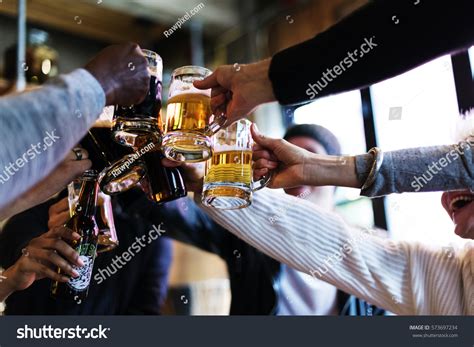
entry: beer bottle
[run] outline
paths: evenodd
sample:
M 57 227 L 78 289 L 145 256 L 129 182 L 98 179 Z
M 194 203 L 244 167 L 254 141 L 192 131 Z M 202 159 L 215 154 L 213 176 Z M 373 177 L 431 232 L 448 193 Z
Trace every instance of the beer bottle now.
M 93 266 L 96 254 L 98 239 L 98 228 L 95 217 L 97 206 L 98 183 L 97 182 L 97 172 L 93 170 L 84 171 L 82 178 L 82 183 L 78 202 L 75 209 L 75 213 L 64 226 L 81 235 L 80 239 L 72 242 L 70 245 L 76 250 L 84 264 L 83 268 L 74 266 L 74 268 L 79 274 L 77 278 L 72 278 L 66 283 L 53 281 L 51 289 L 52 297 L 73 300 L 80 304 L 87 296 L 89 286 L 92 274 Z M 65 275 L 62 271 L 58 268 L 58 273 Z

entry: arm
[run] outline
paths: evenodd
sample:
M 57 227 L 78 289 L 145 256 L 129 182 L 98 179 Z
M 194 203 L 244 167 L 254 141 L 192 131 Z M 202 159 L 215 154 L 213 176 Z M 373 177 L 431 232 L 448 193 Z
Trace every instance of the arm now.
M 440 56 L 471 46 L 474 42 L 474 27 L 466 24 L 471 22 L 474 9 L 474 2 L 470 0 L 460 0 L 450 3 L 446 1 L 420 1 L 416 6 L 414 1 L 399 0 L 381 1 L 372 1 L 316 37 L 278 53 L 272 59 L 269 74 L 277 100 L 283 104 L 295 104 L 308 100 L 364 87 L 392 77 L 409 70 Z M 323 86 L 327 83 L 324 88 L 317 87 L 317 81 Z M 368 53 L 362 53 L 363 48 Z
M 29 189 L 36 183 L 48 175 L 60 161 L 64 159 L 67 153 L 82 137 L 105 105 L 105 96 L 102 87 L 92 75 L 85 70 L 79 69 L 70 74 L 60 77 L 56 82 L 34 91 L 14 96 L 5 97 L 0 99 L 0 118 L 3 124 L 0 128 L 0 137 L 5 145 L 0 154 L 0 208 L 4 207 L 12 200 Z
M 108 46 L 88 63 L 85 69 L 79 69 L 67 75 L 63 75 L 54 81 L 37 90 L 0 99 L 0 119 L 2 123 L 0 130 L 0 137 L 4 146 L 0 154 L 0 209 L 48 175 L 65 156 L 68 151 L 80 140 L 98 116 L 105 105 L 118 104 L 126 105 L 141 101 L 148 91 L 150 77 L 147 68 L 146 61 L 137 44 L 127 44 Z M 130 64 L 135 68 L 130 70 Z
M 225 259 L 230 252 L 228 248 L 226 240 L 229 238 L 230 234 L 219 225 L 212 220 L 205 212 L 200 209 L 192 199 L 184 198 L 179 200 L 170 202 L 150 209 L 150 220 L 153 220 L 155 224 L 163 222 L 163 227 L 166 231 L 166 236 L 215 254 Z
M 362 195 L 373 196 L 404 192 L 461 190 L 474 186 L 473 140 L 460 142 L 458 145 L 426 147 L 399 150 L 385 153 L 383 163 L 374 183 L 366 190 L 362 191 Z M 263 136 L 254 126 L 252 135 L 257 144 L 254 146 L 253 159 L 255 160 L 254 175 L 257 179 L 271 171 L 272 175 L 271 188 L 285 188 L 304 185 L 315 186 L 341 186 L 355 188 L 361 188 L 366 180 L 372 165 L 373 160 L 372 155 L 367 154 L 355 156 L 332 156 L 315 154 L 280 139 L 273 139 Z
M 256 63 L 237 66 L 227 65 L 217 68 L 213 74 L 204 80 L 194 83 L 195 87 L 202 89 L 212 88 L 211 108 L 215 114 L 225 113 L 229 124 L 251 113 L 258 105 L 277 100 L 282 104 L 297 104 L 324 96 L 361 88 L 381 81 L 407 71 L 440 56 L 466 48 L 474 44 L 474 27 L 466 24 L 471 22 L 474 9 L 474 2 L 470 0 L 457 0 L 452 5 L 446 1 L 410 0 L 375 0 L 368 4 L 314 38 L 280 52 L 271 58 Z
M 336 215 L 321 210 L 309 202 L 273 191 L 265 189 L 255 194 L 254 203 L 248 208 L 235 211 L 224 211 L 202 207 L 208 214 L 226 229 L 264 253 L 294 268 L 334 285 L 342 290 L 395 313 L 404 315 L 423 314 L 455 315 L 464 314 L 472 314 L 474 308 L 469 307 L 468 299 L 474 288 L 471 266 L 467 260 L 474 258 L 474 251 L 461 251 L 448 259 L 440 250 L 434 250 L 418 245 L 381 239 L 368 232 L 359 231 L 349 227 Z M 275 222 L 271 222 L 270 217 L 278 216 Z M 450 284 L 446 286 L 439 283 Z
M 68 155 L 64 161 L 49 175 L 29 190 L 24 193 L 2 209 L 0 209 L 0 221 L 8 218 L 21 212 L 40 204 L 62 189 L 68 184 L 80 175 L 91 166 L 90 160 L 87 160 L 89 154 L 83 149 L 81 149 L 83 160 L 78 161 L 72 151 L 69 151 Z

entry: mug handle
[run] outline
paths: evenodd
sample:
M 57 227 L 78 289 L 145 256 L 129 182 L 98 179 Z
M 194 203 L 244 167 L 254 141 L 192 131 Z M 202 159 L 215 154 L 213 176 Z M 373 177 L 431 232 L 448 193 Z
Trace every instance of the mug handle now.
M 257 181 L 253 181 L 252 179 L 252 192 L 255 192 L 262 189 L 268 185 L 271 181 L 272 177 L 273 176 L 271 172 L 268 175 L 264 176 L 260 179 Z
M 219 115 L 214 117 L 216 118 L 207 126 L 206 131 L 209 137 L 215 134 L 220 130 L 222 129 L 222 128 L 225 124 L 227 120 L 226 114 L 222 113 Z

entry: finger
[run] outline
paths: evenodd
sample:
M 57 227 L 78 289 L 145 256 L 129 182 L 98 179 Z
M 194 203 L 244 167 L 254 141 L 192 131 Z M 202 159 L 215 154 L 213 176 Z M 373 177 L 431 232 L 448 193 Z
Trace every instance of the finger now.
M 84 160 L 89 158 L 89 155 L 87 151 L 83 148 L 79 147 L 75 147 L 68 152 L 66 157 L 65 157 L 64 161 L 77 161 Z
M 269 170 L 267 168 L 263 168 L 261 169 L 255 169 L 253 170 L 253 174 L 254 180 L 258 180 L 262 178 L 264 176 L 268 174 Z
M 69 262 L 77 266 L 82 267 L 84 264 L 80 258 L 78 253 L 68 244 L 65 241 L 57 239 L 45 239 L 43 246 L 43 248 L 57 251 L 61 256 Z
M 77 233 L 72 231 L 71 229 L 64 227 L 60 226 L 62 227 L 55 227 L 48 231 L 44 236 L 45 238 L 54 239 L 63 239 L 71 241 L 75 241 L 80 239 L 82 237 Z
M 212 88 L 219 87 L 219 84 L 217 80 L 217 75 L 219 72 L 219 70 L 217 70 L 214 72 L 209 76 L 202 80 L 198 81 L 194 81 L 194 87 L 198 88 L 203 90 Z
M 78 272 L 73 269 L 72 265 L 59 255 L 53 250 L 49 249 L 39 249 L 31 247 L 29 249 L 29 258 L 34 260 L 57 271 L 58 266 L 63 272 L 68 274 L 73 277 L 77 277 L 79 276 Z
M 24 262 L 21 268 L 21 271 L 26 272 L 32 272 L 36 274 L 41 277 L 46 277 L 56 281 L 63 282 L 68 282 L 69 278 L 65 275 L 61 275 L 55 271 L 45 265 L 39 263 L 35 261 L 26 261 L 28 262 Z
M 272 170 L 277 168 L 278 166 L 278 162 L 272 161 L 270 161 L 266 159 L 258 159 L 260 160 L 255 161 L 253 165 L 253 168 L 256 169 L 260 169 L 267 168 L 268 170 Z
M 252 136 L 255 142 L 262 147 L 267 149 L 272 150 L 276 148 L 277 144 L 280 140 L 267 137 L 260 133 L 256 124 L 254 122 L 251 127 L 251 130 Z
M 48 221 L 48 228 L 51 229 L 53 228 L 62 226 L 70 219 L 71 215 L 68 209 L 67 211 L 63 212 L 57 213 L 51 216 Z
M 215 87 L 213 87 L 211 93 L 211 98 L 215 97 L 219 95 L 222 95 L 226 96 L 226 94 L 228 91 L 227 89 L 219 86 Z
M 256 150 L 254 149 L 252 154 L 254 162 L 255 161 L 259 159 L 265 159 L 273 161 L 278 161 L 277 157 L 271 152 L 270 152 L 267 150 L 262 149 L 260 150 Z
M 210 105 L 213 110 L 216 110 L 222 106 L 226 104 L 227 100 L 225 95 L 223 94 L 221 94 L 217 96 L 211 98 Z
M 61 213 L 67 211 L 69 211 L 69 202 L 67 197 L 65 197 L 58 202 L 52 205 L 51 206 L 49 209 L 49 216 L 51 217 L 53 215 Z

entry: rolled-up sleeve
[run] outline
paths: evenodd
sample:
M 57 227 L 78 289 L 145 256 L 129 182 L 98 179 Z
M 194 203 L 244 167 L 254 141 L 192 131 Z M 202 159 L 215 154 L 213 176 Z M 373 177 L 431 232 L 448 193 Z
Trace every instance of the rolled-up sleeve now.
M 474 188 L 474 164 L 473 160 L 474 154 L 473 150 L 474 138 L 455 145 L 414 148 L 395 151 L 385 153 L 383 163 L 374 184 L 361 192 L 363 196 L 375 197 L 393 193 L 414 192 L 426 192 L 470 189 Z M 369 172 L 372 160 L 370 155 L 361 155 L 356 157 L 356 169 L 359 181 L 364 182 Z

